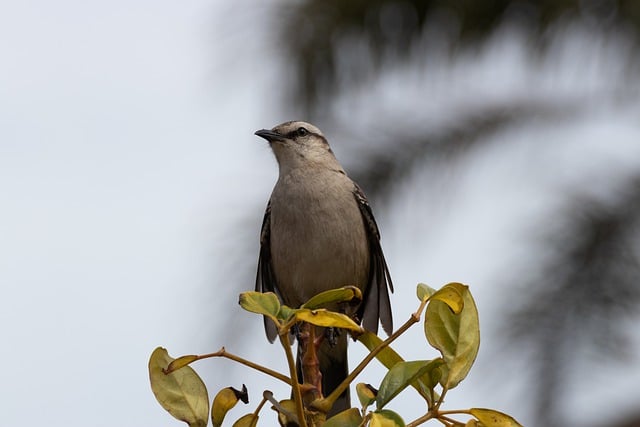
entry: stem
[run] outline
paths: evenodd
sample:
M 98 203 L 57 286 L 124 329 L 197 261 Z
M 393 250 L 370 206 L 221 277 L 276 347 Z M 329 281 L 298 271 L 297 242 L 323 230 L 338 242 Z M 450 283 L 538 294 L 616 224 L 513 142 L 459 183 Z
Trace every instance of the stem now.
M 436 403 L 433 410 L 435 412 L 440 414 L 439 409 L 441 405 L 444 401 L 444 398 L 448 391 L 448 389 L 447 387 L 443 387 L 443 389 L 442 393 L 440 397 Z
M 424 415 L 411 422 L 406 424 L 406 427 L 415 427 L 426 422 L 427 421 L 435 418 L 443 424 L 448 425 L 462 425 L 464 424 L 454 419 L 445 415 L 464 414 L 471 415 L 470 410 L 455 410 L 439 411 L 433 410 L 428 412 Z
M 266 402 L 269 401 L 263 392 L 263 398 L 258 406 L 254 412 L 254 415 L 257 417 L 260 411 Z
M 473 416 L 469 410 L 446 410 L 444 411 L 440 411 L 439 414 L 444 415 L 463 414 Z
M 297 415 L 287 410 L 273 397 L 273 393 L 267 390 L 263 392 L 263 399 L 259 407 L 254 413 L 256 416 L 261 406 L 265 404 L 267 401 L 271 403 L 276 411 L 280 414 L 285 415 L 286 419 L 298 425 L 299 423 L 298 418 L 297 420 Z
M 453 426 L 464 426 L 464 424 L 463 423 L 449 417 L 443 416 L 439 416 L 439 418 L 437 418 L 443 422 L 446 422 Z
M 415 427 L 426 422 L 427 421 L 433 418 L 434 418 L 433 413 L 430 411 L 424 415 L 411 422 L 407 424 L 406 423 L 406 427 Z
M 221 357 L 229 359 L 261 372 L 284 382 L 289 385 L 291 385 L 292 381 L 290 378 L 278 372 L 240 357 L 231 353 L 228 353 L 223 346 L 219 351 L 207 354 L 201 355 L 196 356 L 193 361 L 216 357 Z
M 383 349 L 387 347 L 408 329 L 416 323 L 419 322 L 421 314 L 429 299 L 425 299 L 421 303 L 416 312 L 412 314 L 408 320 L 404 324 L 377 347 L 372 350 L 358 365 L 336 389 L 328 396 L 324 400 L 332 405 L 337 399 L 349 386 L 360 373 Z
M 316 328 L 313 324 L 303 322 L 301 325 L 302 332 L 298 350 L 302 352 L 301 361 L 302 383 L 313 386 L 304 390 L 303 397 L 303 402 L 306 407 L 311 402 L 322 397 L 321 391 L 322 389 L 322 375 L 319 368 L 319 362 L 317 352 L 317 346 L 319 342 L 316 337 Z M 320 339 L 324 339 L 322 335 Z
M 307 427 L 306 419 L 304 415 L 304 408 L 303 408 L 301 392 L 297 377 L 295 362 L 291 349 L 291 345 L 289 339 L 289 329 L 280 330 L 282 331 L 279 335 L 280 341 L 285 351 L 289 368 L 291 381 L 292 392 L 296 408 L 296 412 L 299 422 L 299 427 Z
M 438 411 L 435 409 L 430 411 L 426 414 L 407 424 L 406 423 L 406 427 L 415 427 L 426 422 L 431 419 L 436 419 L 444 425 L 451 426 L 461 425 L 465 425 L 463 423 L 456 420 L 447 416 L 447 415 L 462 414 L 472 415 L 469 410 L 454 410 Z
M 429 392 L 430 398 L 429 403 L 428 401 L 429 410 L 431 410 L 434 408 L 432 407 L 435 402 L 436 401 L 435 396 L 434 388 L 429 388 Z

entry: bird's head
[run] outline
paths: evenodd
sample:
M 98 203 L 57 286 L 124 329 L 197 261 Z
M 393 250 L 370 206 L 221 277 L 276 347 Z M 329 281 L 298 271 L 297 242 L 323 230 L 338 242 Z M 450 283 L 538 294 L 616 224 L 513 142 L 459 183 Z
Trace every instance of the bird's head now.
M 301 121 L 289 121 L 276 126 L 270 130 L 264 129 L 256 131 L 255 135 L 262 137 L 268 141 L 275 155 L 282 173 L 298 167 L 307 167 L 314 166 L 336 168 L 341 169 L 326 139 L 320 130 L 314 125 Z

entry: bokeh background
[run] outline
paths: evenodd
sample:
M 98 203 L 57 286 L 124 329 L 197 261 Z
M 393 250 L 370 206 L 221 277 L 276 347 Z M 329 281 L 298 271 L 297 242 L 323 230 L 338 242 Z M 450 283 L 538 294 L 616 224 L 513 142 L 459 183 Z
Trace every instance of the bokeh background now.
M 230 351 L 284 371 L 282 351 L 264 340 L 261 320 L 238 309 L 237 293 L 253 288 L 260 222 L 278 168 L 268 147 L 252 132 L 291 119 L 311 120 L 325 132 L 341 162 L 367 192 L 382 232 L 382 241 L 396 287 L 392 302 L 397 325 L 416 309 L 415 285 L 422 281 L 436 288 L 452 280 L 469 284 L 480 310 L 482 341 L 479 357 L 469 377 L 447 396 L 446 408 L 489 407 L 510 413 L 526 426 L 640 426 L 640 3 L 634 0 L 474 1 L 315 0 L 297 1 L 33 1 L 0 3 L 0 381 L 0 425 L 178 425 L 155 401 L 148 384 L 146 362 L 155 346 L 166 346 L 172 355 L 211 352 L 224 345 Z M 284 399 L 287 390 L 273 381 L 220 359 L 196 365 L 213 394 L 219 387 L 247 385 L 254 406 L 266 387 Z M 423 359 L 437 356 L 425 347 L 422 329 L 417 325 L 396 347 L 406 358 Z M 423 413 L 421 402 L 407 391 L 391 406 L 409 421 Z M 384 371 L 372 365 L 362 380 L 377 385 Z M 354 343 L 353 362 L 365 352 Z M 235 408 L 235 417 L 253 409 Z M 265 413 L 264 426 L 275 422 Z

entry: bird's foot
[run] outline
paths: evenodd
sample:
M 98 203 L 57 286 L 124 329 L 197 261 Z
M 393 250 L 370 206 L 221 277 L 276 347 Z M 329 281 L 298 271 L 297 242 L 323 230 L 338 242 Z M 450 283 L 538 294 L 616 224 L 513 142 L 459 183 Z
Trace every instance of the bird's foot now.
M 337 346 L 338 338 L 340 335 L 340 331 L 338 328 L 330 327 L 325 329 L 325 333 L 324 335 L 325 337 L 328 341 L 331 347 Z

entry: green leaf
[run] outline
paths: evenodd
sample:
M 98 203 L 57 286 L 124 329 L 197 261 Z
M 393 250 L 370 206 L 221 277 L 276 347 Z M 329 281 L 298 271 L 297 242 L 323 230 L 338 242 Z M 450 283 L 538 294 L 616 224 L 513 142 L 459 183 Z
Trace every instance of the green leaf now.
M 289 319 L 291 317 L 295 315 L 296 310 L 289 307 L 285 305 L 281 305 L 279 311 L 277 315 L 277 318 L 282 320 L 285 321 Z
M 443 385 L 450 389 L 454 387 L 465 378 L 474 362 L 478 352 L 480 340 L 478 315 L 476 307 L 470 291 L 465 287 L 462 295 L 464 304 L 463 309 L 459 314 L 455 314 L 447 303 L 437 299 L 429 302 L 426 312 L 424 326 L 426 336 L 429 343 L 440 351 L 449 371 L 443 380 Z
M 356 408 L 351 408 L 341 412 L 330 418 L 321 426 L 326 427 L 357 427 L 361 425 L 362 421 L 362 417 L 359 410 Z
M 417 296 L 420 301 L 423 301 L 428 298 L 435 293 L 436 293 L 436 290 L 423 283 L 419 283 L 417 286 L 416 292 Z
M 329 290 L 316 295 L 300 307 L 303 308 L 310 309 L 327 308 L 338 303 L 349 302 L 354 300 L 361 301 L 362 299 L 362 293 L 360 289 L 354 286 L 348 286 L 340 288 Z
M 390 347 L 387 346 L 378 353 L 376 357 L 387 369 L 391 369 L 398 363 L 404 361 L 402 357 Z M 376 335 L 370 332 L 365 331 L 364 333 L 359 335 L 356 339 L 364 345 L 370 351 L 372 351 L 380 345 L 383 341 Z M 421 378 L 410 385 L 426 400 L 431 403 L 430 399 L 431 397 L 428 386 L 423 383 Z
M 358 332 L 362 332 L 364 330 L 347 315 L 330 311 L 323 309 L 314 310 L 304 309 L 298 309 L 295 314 L 296 320 L 312 324 L 317 326 L 341 328 L 351 330 Z
M 234 423 L 232 427 L 254 427 L 256 426 L 259 419 L 259 417 L 255 414 L 251 413 L 243 416 Z
M 232 387 L 228 387 L 223 389 L 218 392 L 213 401 L 211 412 L 211 418 L 213 426 L 217 427 L 221 426 L 227 412 L 235 406 L 240 399 L 245 403 L 248 403 L 248 398 L 246 386 L 243 385 L 243 390 L 241 391 L 237 390 Z
M 248 311 L 270 317 L 278 325 L 278 314 L 280 310 L 280 303 L 277 296 L 271 292 L 264 293 L 260 292 L 248 291 L 240 294 L 239 303 L 242 308 Z
M 177 419 L 187 423 L 192 427 L 203 427 L 207 425 L 209 413 L 209 401 L 206 387 L 198 375 L 191 367 L 187 366 L 168 374 L 162 372 L 174 359 L 169 356 L 165 348 L 158 347 L 153 352 L 150 358 L 148 367 L 152 391 L 161 406 Z
M 419 378 L 425 375 L 431 376 L 431 373 L 445 362 L 439 358 L 432 360 L 418 361 L 400 362 L 394 365 L 382 380 L 376 399 L 377 408 L 381 409 L 391 400 L 409 385 L 413 383 Z
M 443 371 L 446 371 L 446 366 L 444 360 L 441 358 L 437 358 L 430 361 L 430 368 L 425 370 L 418 378 L 421 384 L 425 386 L 429 389 L 433 389 L 439 382 L 442 376 Z
M 356 386 L 356 390 L 358 398 L 362 407 L 366 407 L 370 405 L 375 401 L 378 391 L 374 387 L 369 384 L 362 383 L 358 383 Z
M 482 423 L 483 427 L 523 427 L 515 419 L 508 415 L 501 412 L 489 409 L 479 408 L 473 408 L 468 411 Z
M 455 314 L 459 314 L 462 310 L 464 306 L 463 295 L 468 291 L 468 287 L 459 283 L 450 283 L 434 293 L 430 298 L 430 300 L 438 300 L 447 304 Z
M 405 423 L 398 413 L 388 410 L 381 410 L 372 413 L 371 416 L 370 427 L 404 427 Z

